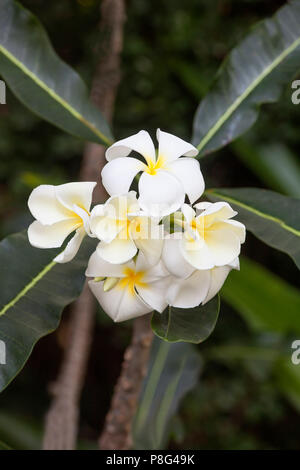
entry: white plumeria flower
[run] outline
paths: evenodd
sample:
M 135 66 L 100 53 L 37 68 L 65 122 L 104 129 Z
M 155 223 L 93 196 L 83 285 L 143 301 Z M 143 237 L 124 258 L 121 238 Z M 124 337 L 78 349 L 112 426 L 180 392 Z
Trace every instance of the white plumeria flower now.
M 142 253 L 138 254 L 136 261 L 131 260 L 127 263 L 120 265 L 108 263 L 100 257 L 96 250 L 91 256 L 85 276 L 96 278 L 89 281 L 89 287 L 99 302 L 104 311 L 116 322 L 120 322 L 133 318 L 141 316 L 154 310 L 161 312 L 167 307 L 167 303 L 165 299 L 165 293 L 170 281 L 169 275 L 161 261 L 155 266 L 149 265 Z M 106 278 L 106 280 L 98 281 L 97 278 Z M 110 286 L 106 291 L 106 285 Z
M 90 235 L 89 222 L 89 212 L 92 200 L 92 192 L 97 183 L 93 182 L 75 182 L 56 186 L 50 185 L 41 185 L 34 189 L 29 197 L 28 204 L 30 211 L 36 220 L 28 227 L 28 234 L 29 242 L 34 246 L 38 248 L 59 248 L 71 232 L 75 231 L 75 235 L 68 243 L 64 251 L 57 256 L 54 261 L 60 263 L 66 263 L 74 258 L 86 233 Z
M 143 130 L 134 135 L 114 143 L 106 152 L 107 163 L 102 170 L 102 178 L 103 184 L 109 194 L 114 195 L 128 192 L 134 178 L 138 173 L 142 172 L 139 182 L 140 207 L 151 215 L 160 216 L 167 215 L 177 210 L 184 202 L 186 194 L 192 204 L 202 195 L 204 188 L 204 182 L 198 161 L 193 158 L 186 158 L 196 156 L 199 152 L 194 146 L 171 134 L 161 131 L 157 129 L 157 138 L 159 145 L 157 157 L 153 142 L 148 132 Z M 144 156 L 145 162 L 128 156 L 132 150 Z
M 153 265 L 159 261 L 161 255 L 163 243 L 163 226 L 158 224 L 159 219 L 149 217 L 144 213 L 140 211 L 140 207 L 136 197 L 136 192 L 132 191 L 126 194 L 112 197 L 107 200 L 105 204 L 97 206 L 92 210 L 90 224 L 92 232 L 95 235 L 101 240 L 97 248 L 98 253 L 105 261 L 115 264 L 120 264 L 128 261 L 136 255 L 138 249 L 143 252 L 148 262 Z
M 202 202 L 194 206 L 197 210 L 197 215 L 194 209 L 186 204 L 182 205 L 182 211 L 184 218 L 183 222 L 178 220 L 183 226 L 184 231 L 183 235 L 177 232 L 175 237 L 168 236 L 164 244 L 164 261 L 168 270 L 176 275 L 179 269 L 178 265 L 174 271 L 174 264 L 176 259 L 176 252 L 180 251 L 185 259 L 193 269 L 207 270 L 217 266 L 223 266 L 232 263 L 240 254 L 241 245 L 245 240 L 245 227 L 241 222 L 230 219 L 237 214 L 227 202 L 218 202 L 214 203 L 206 202 Z
M 180 252 L 177 252 L 177 263 L 181 265 L 181 270 L 177 271 L 177 275 L 180 274 L 185 277 L 173 276 L 166 294 L 166 300 L 170 306 L 181 308 L 193 308 L 198 306 L 201 304 L 203 305 L 213 298 L 221 289 L 230 271 L 233 269 L 239 270 L 239 262 L 238 258 L 228 265 L 215 267 L 208 270 L 194 270 L 186 261 Z

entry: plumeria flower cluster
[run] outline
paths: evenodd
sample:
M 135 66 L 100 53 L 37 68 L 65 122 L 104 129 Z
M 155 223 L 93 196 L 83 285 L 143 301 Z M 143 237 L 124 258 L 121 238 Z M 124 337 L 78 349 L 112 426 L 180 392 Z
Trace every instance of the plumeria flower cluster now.
M 106 152 L 107 163 L 102 170 L 102 182 L 110 197 L 104 204 L 96 205 L 91 211 L 92 195 L 96 182 L 77 182 L 56 186 L 42 185 L 33 190 L 28 201 L 29 209 L 36 220 L 29 226 L 28 235 L 31 245 L 40 248 L 60 248 L 68 236 L 73 234 L 63 250 L 54 260 L 59 263 L 71 261 L 77 253 L 85 235 L 98 239 L 98 246 L 88 262 L 86 273 L 91 290 L 104 310 L 114 321 L 119 322 L 143 315 L 154 310 L 162 313 L 168 305 L 181 308 L 192 308 L 206 303 L 218 293 L 231 269 L 239 269 L 239 257 L 241 245 L 245 240 L 245 226 L 232 218 L 237 214 L 227 202 L 196 202 L 204 192 L 204 182 L 199 163 L 194 157 L 199 153 L 194 146 L 171 134 L 157 130 L 158 147 L 157 151 L 150 136 L 145 130 L 113 144 Z

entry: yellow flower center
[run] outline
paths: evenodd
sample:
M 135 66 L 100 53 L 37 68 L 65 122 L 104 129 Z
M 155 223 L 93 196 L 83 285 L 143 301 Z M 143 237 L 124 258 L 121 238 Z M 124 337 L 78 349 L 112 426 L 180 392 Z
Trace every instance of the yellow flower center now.
M 90 213 L 83 205 L 79 204 L 78 203 L 78 207 L 79 207 L 84 211 L 86 212 L 88 216 L 92 215 Z
M 195 217 L 190 223 L 190 225 L 192 229 L 197 231 L 199 234 L 201 238 L 205 239 L 206 231 L 207 228 L 206 225 L 205 217 L 201 217 L 197 219 Z
M 163 157 L 161 156 L 160 155 L 156 161 L 149 159 L 147 161 L 147 169 L 145 170 L 148 174 L 152 175 L 156 175 L 157 171 L 157 170 L 162 169 L 165 165 L 165 161 Z
M 127 218 L 127 220 L 117 220 L 117 225 L 122 226 L 122 230 L 119 233 L 117 237 L 120 239 L 126 239 L 126 240 L 130 239 L 134 240 L 139 239 L 148 239 L 149 237 L 150 229 L 149 222 L 142 217 L 138 217 Z
M 126 240 L 130 239 L 129 227 L 130 227 L 131 222 L 128 218 L 125 220 L 121 219 L 117 219 L 116 222 L 117 226 L 122 227 L 122 228 L 117 237 L 117 238 L 121 239 Z
M 143 282 L 142 280 L 145 274 L 143 271 L 137 272 L 130 268 L 126 267 L 123 272 L 124 272 L 125 276 L 124 278 L 120 279 L 118 286 L 122 289 L 128 289 L 131 295 L 134 295 L 136 286 L 145 287 L 147 287 L 147 283 Z
M 74 218 L 75 218 L 78 220 L 78 224 L 82 226 L 84 223 L 82 217 L 74 211 L 71 211 L 74 216 Z M 84 207 L 81 204 L 77 204 L 77 206 L 85 212 L 86 212 L 87 215 L 90 216 L 90 212 Z

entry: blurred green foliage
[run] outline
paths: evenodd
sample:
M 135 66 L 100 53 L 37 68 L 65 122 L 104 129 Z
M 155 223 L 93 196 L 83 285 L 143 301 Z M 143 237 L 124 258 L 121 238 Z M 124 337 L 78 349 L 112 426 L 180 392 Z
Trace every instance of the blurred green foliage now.
M 123 77 L 115 109 L 114 134 L 118 139 L 147 128 L 153 135 L 157 126 L 189 140 L 191 133 L 192 119 L 199 101 L 206 91 L 224 57 L 254 23 L 274 13 L 285 1 L 251 0 L 188 0 L 184 2 L 177 0 L 129 0 L 123 57 Z M 198 348 L 205 362 L 204 372 L 197 386 L 185 399 L 178 415 L 172 424 L 171 448 L 232 449 L 299 448 L 300 436 L 299 378 L 290 362 L 292 341 L 299 336 L 299 321 L 294 331 L 272 328 L 265 324 L 263 329 L 249 327 L 250 321 L 247 317 L 250 307 L 257 314 L 256 306 L 233 304 L 228 293 L 229 286 L 238 280 L 238 274 L 226 286 L 219 321 L 213 335 Z M 26 228 L 29 218 L 26 206 L 27 197 L 34 186 L 42 183 L 57 184 L 75 179 L 79 169 L 83 143 L 42 121 L 28 111 L 8 92 L 6 105 L 0 107 L 0 236 Z M 265 187 L 299 198 L 297 178 L 299 171 L 299 107 L 291 103 L 291 90 L 288 86 L 279 104 L 265 105 L 257 123 L 247 135 L 232 145 L 201 161 L 202 168 L 208 187 L 258 186 Z M 22 373 L 0 397 L 0 441 L 13 448 L 35 448 L 40 446 L 43 420 L 49 404 L 48 385 L 56 376 L 65 341 L 65 327 L 40 342 Z M 99 0 L 70 0 L 66 2 L 48 2 L 44 0 L 21 0 L 22 4 L 38 16 L 46 28 L 58 54 L 79 72 L 89 85 L 95 64 L 94 54 L 98 42 Z M 115 381 L 118 377 L 122 355 L 130 336 L 130 322 L 116 327 L 99 311 L 89 368 L 83 395 L 80 434 L 84 447 L 93 447 L 106 413 Z M 260 278 L 261 299 L 266 285 L 270 300 L 274 286 L 282 302 L 282 315 L 290 318 L 297 313 L 290 304 L 299 294 L 285 292 L 285 303 L 278 293 L 279 279 L 273 286 L 268 270 L 296 287 L 300 274 L 288 257 L 264 245 L 249 234 L 243 253 L 266 267 Z M 268 302 L 268 321 L 272 322 L 272 308 Z M 242 282 L 247 285 L 246 273 L 244 269 Z M 248 296 L 257 294 L 253 286 Z M 251 269 L 252 282 L 256 279 Z M 278 304 L 275 311 L 280 315 Z

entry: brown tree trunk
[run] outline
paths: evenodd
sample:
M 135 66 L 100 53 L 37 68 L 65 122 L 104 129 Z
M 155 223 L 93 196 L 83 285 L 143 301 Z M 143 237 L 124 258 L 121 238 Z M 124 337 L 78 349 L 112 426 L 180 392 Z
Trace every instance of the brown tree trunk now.
M 94 322 L 94 300 L 90 293 L 88 285 L 86 282 L 81 295 L 72 307 L 71 318 L 69 329 L 69 337 L 59 375 L 55 383 L 50 387 L 53 398 L 51 405 L 46 417 L 46 423 L 43 447 L 44 450 L 73 450 L 76 446 L 78 421 L 79 417 L 79 409 L 78 405 L 84 380 L 86 367 L 88 360 L 91 338 L 91 334 Z

